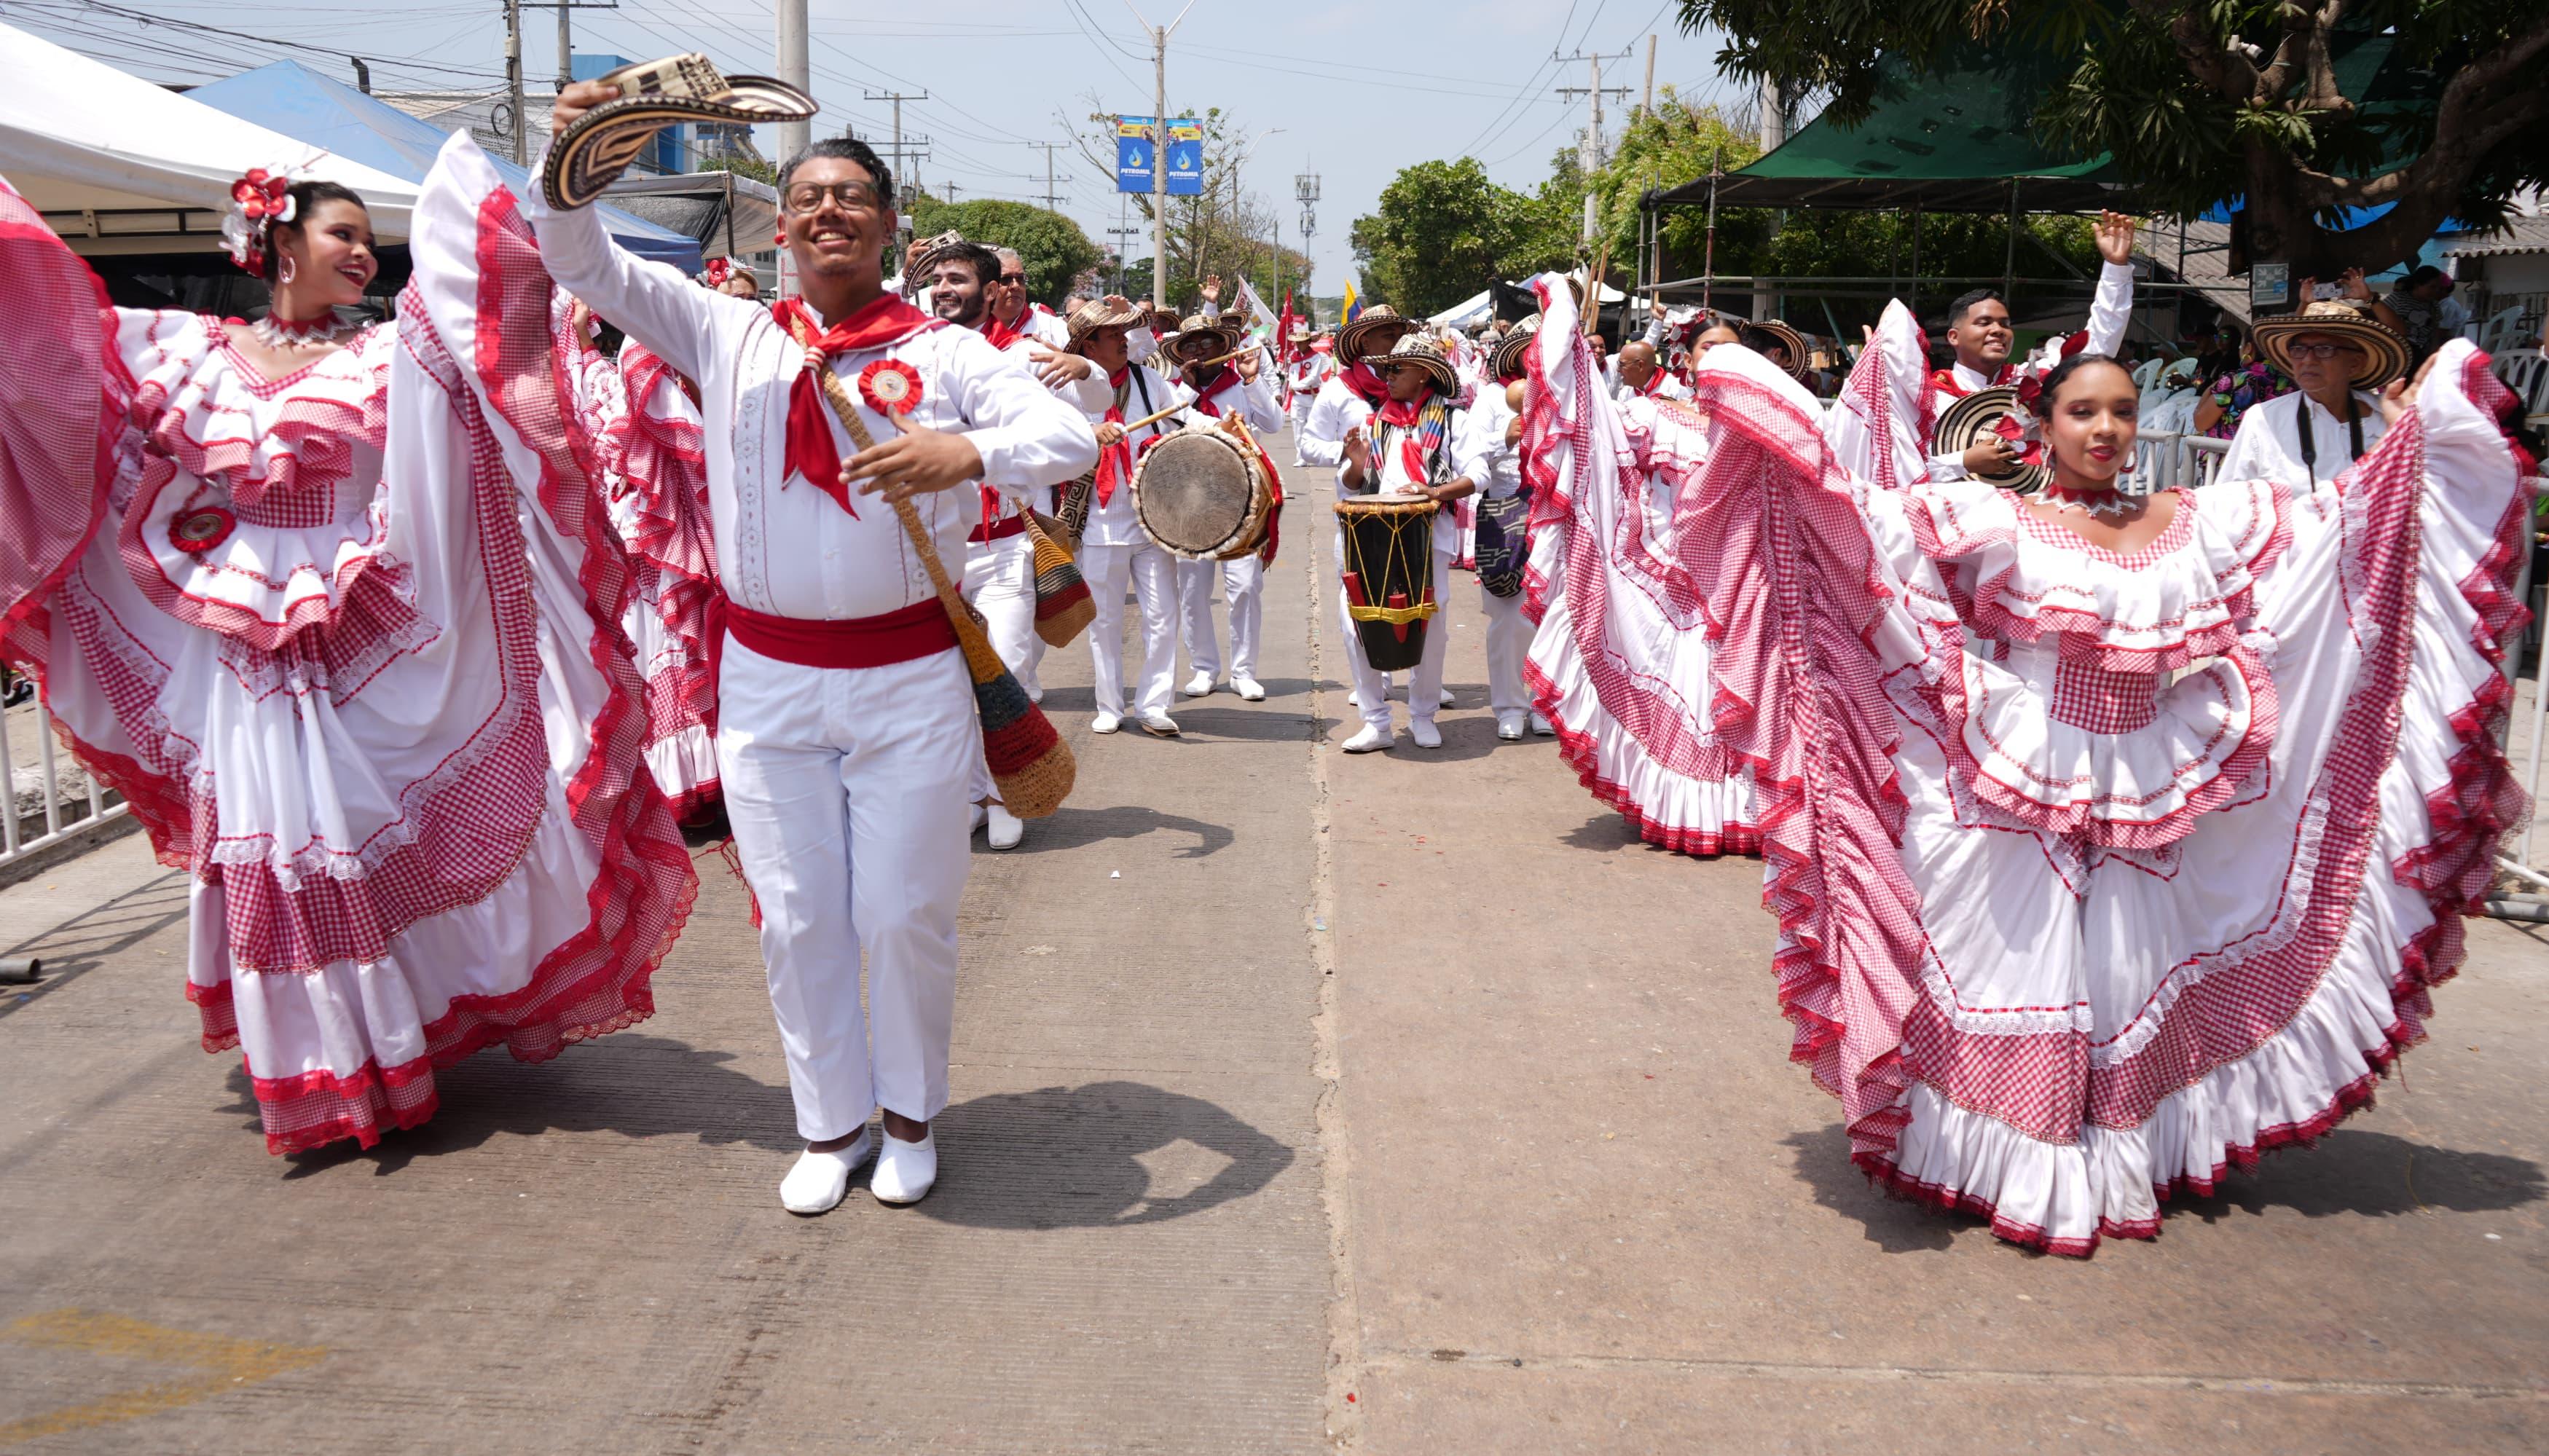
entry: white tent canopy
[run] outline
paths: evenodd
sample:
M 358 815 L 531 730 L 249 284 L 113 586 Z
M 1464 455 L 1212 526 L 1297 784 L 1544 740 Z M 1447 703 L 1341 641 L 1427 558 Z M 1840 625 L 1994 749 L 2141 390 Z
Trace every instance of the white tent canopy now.
M 1428 317 L 1427 322 L 1434 325 L 1464 329 L 1486 321 L 1493 313 L 1493 291 L 1483 291 L 1440 313 Z M 1600 288 L 1601 301 L 1606 304 L 1620 302 L 1628 296 L 1606 283 Z M 1525 281 L 1513 287 L 1527 288 L 1529 281 Z
M 384 242 L 404 239 L 419 187 L 206 106 L 23 31 L 0 24 L 0 173 L 80 254 L 95 255 L 215 250 L 232 182 L 253 166 L 338 182 L 364 197 L 377 234 Z

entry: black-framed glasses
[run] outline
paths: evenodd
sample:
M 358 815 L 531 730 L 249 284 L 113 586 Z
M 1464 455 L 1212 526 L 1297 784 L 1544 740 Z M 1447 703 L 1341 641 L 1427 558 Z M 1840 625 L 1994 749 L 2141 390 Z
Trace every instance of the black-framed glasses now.
M 2359 346 L 2349 343 L 2326 341 L 2314 342 L 2298 342 L 2290 345 L 2289 352 L 2293 357 L 2325 360 L 2333 359 L 2344 354 L 2360 354 L 2364 351 Z
M 1012 285 L 1021 285 L 1027 280 L 1022 272 L 1003 272 L 997 276 L 997 282 Z
M 827 195 L 843 210 L 853 212 L 873 210 L 879 205 L 880 195 L 872 184 L 861 181 L 845 181 L 836 184 L 802 183 L 793 184 L 786 195 L 786 204 L 790 213 L 801 216 L 810 215 L 819 211 Z

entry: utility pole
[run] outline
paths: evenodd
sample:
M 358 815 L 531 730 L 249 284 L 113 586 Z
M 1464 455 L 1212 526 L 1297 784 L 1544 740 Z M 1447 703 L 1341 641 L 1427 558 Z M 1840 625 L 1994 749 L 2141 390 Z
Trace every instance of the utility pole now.
M 1155 89 L 1153 178 L 1153 224 L 1154 245 L 1153 307 L 1166 309 L 1166 176 L 1170 141 L 1165 89 L 1165 58 L 1168 40 L 1193 6 L 1191 0 L 1169 25 L 1153 28 L 1129 0 L 1127 9 L 1132 9 L 1153 42 L 1155 56 Z
M 1647 51 L 1644 92 L 1641 110 L 1643 114 L 1652 116 L 1652 108 L 1654 68 L 1657 51 L 1657 37 L 1651 33 Z
M 1764 155 L 1778 148 L 1786 138 L 1786 116 L 1778 82 L 1766 74 L 1760 81 L 1758 101 L 1758 140 Z M 1777 299 L 1769 288 L 1756 286 L 1753 297 L 1753 316 L 1755 319 L 1771 318 L 1777 309 Z M 1784 210 L 1774 215 L 1774 231 L 1784 227 Z
M 1054 152 L 1066 143 L 1026 141 L 1022 144 L 1044 149 L 1046 153 L 1046 185 L 1044 195 L 1045 205 L 1049 211 L 1059 211 L 1059 200 L 1054 169 Z
M 573 83 L 572 64 L 573 44 L 571 14 L 576 9 L 618 9 L 617 0 L 512 0 L 510 10 L 549 8 L 557 12 L 557 49 L 558 63 L 556 91 L 560 96 Z M 519 105 L 520 67 L 519 63 L 519 33 L 513 36 L 509 51 L 511 79 L 516 92 L 516 103 Z M 518 146 L 517 161 L 521 161 Z
M 525 131 L 520 27 L 520 0 L 505 0 L 507 29 L 506 65 L 509 100 L 512 116 L 513 160 L 518 165 L 526 164 Z
M 1554 90 L 1562 97 L 1582 95 L 1589 97 L 1589 127 L 1579 143 L 1579 166 L 1589 176 L 1607 162 L 1602 136 L 1603 121 L 1602 99 L 1605 94 L 1616 96 L 1625 101 L 1631 91 L 1627 86 L 1603 87 L 1601 77 L 1602 62 L 1607 59 L 1625 59 L 1634 52 L 1625 50 L 1614 55 L 1578 52 L 1572 55 L 1559 56 L 1553 53 L 1553 61 L 1587 60 L 1590 66 L 1590 85 L 1586 87 L 1558 87 Z
M 807 0 L 774 0 L 776 31 L 776 68 L 780 79 L 802 90 L 810 90 Z M 780 122 L 778 130 L 778 161 L 783 166 L 810 143 L 810 121 Z

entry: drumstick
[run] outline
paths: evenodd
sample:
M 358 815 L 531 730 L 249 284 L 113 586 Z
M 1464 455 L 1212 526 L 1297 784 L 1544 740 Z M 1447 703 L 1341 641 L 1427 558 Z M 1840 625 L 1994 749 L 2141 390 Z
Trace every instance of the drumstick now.
M 1124 423 L 1123 427 L 1127 434 L 1146 425 L 1152 424 L 1172 414 L 1180 412 L 1191 407 L 1184 405 L 1172 405 L 1166 409 L 1136 420 Z

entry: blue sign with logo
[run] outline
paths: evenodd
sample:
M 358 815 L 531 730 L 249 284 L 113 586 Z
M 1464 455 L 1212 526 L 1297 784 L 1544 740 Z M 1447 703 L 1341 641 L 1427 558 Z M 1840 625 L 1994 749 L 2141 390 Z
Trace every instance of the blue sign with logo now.
M 1154 118 L 1121 115 L 1118 119 L 1117 191 L 1144 194 L 1155 191 L 1154 169 L 1158 147 Z M 1197 196 L 1202 192 L 1203 136 L 1199 123 L 1193 119 L 1172 119 L 1168 125 L 1166 193 L 1175 196 Z

